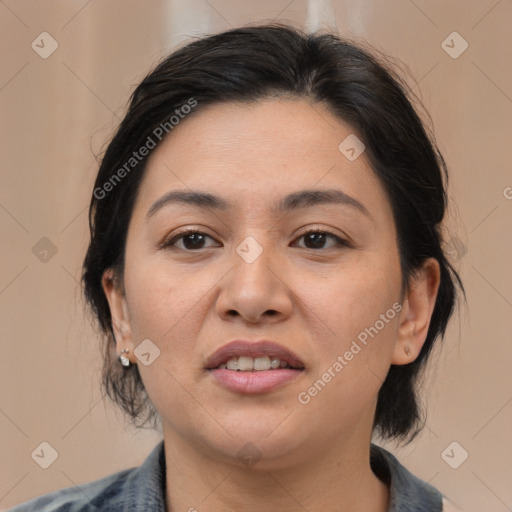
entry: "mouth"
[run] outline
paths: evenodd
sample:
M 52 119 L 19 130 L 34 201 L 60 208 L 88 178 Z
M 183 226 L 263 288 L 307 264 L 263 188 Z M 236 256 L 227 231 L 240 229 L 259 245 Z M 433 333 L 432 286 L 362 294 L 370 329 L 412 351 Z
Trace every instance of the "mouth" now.
M 300 358 L 290 350 L 274 342 L 266 341 L 253 342 L 237 340 L 226 344 L 209 357 L 205 367 L 219 384 L 231 391 L 236 393 L 251 394 L 265 393 L 279 388 L 296 379 L 306 369 L 304 364 Z
M 297 355 L 290 350 L 274 342 L 265 340 L 266 341 L 253 342 L 237 340 L 229 343 L 220 348 L 210 356 L 205 366 L 206 370 L 223 369 L 246 372 L 249 371 L 266 371 L 284 369 L 284 368 L 297 370 L 301 370 L 305 369 L 304 364 Z

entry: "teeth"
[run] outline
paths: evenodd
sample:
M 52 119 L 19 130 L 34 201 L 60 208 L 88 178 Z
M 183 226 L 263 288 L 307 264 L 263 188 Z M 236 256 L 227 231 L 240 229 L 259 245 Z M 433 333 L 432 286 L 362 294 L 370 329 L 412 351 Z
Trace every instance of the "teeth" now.
M 256 358 L 245 356 L 241 356 L 237 358 L 232 358 L 225 363 L 219 365 L 218 369 L 225 369 L 237 371 L 263 371 L 273 369 L 290 367 L 286 361 L 282 361 L 278 358 L 274 357 L 262 356 Z
M 269 370 L 271 367 L 271 362 L 269 357 L 267 356 L 263 356 L 265 357 L 256 357 L 254 360 L 254 370 Z
M 230 359 L 227 363 L 227 369 L 232 370 L 238 370 L 238 359 Z
M 251 357 L 239 357 L 238 362 L 238 369 L 242 371 L 248 371 L 253 370 L 254 359 Z

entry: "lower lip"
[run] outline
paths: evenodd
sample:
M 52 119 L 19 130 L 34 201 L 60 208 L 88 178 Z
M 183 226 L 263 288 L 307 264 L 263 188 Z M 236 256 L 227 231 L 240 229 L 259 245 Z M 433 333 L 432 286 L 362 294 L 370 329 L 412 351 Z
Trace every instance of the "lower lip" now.
M 221 385 L 234 392 L 245 394 L 257 394 L 269 392 L 279 388 L 294 380 L 301 374 L 303 370 L 283 369 L 255 371 L 236 371 L 224 369 L 209 370 L 212 375 Z

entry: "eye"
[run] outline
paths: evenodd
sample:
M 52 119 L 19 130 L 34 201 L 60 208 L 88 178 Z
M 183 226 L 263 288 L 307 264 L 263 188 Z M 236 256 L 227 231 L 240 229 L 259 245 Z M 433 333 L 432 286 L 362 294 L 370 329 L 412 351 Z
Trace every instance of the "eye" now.
M 310 249 L 329 249 L 338 246 L 338 247 L 343 246 L 347 247 L 350 246 L 349 242 L 328 231 L 322 230 L 314 229 L 306 232 L 301 235 L 297 240 L 304 239 L 305 247 L 303 248 Z M 325 247 L 325 243 L 330 239 L 334 242 L 330 247 Z
M 207 248 L 209 247 L 204 245 L 207 239 L 213 240 L 214 239 L 205 233 L 195 229 L 190 229 L 175 235 L 162 243 L 161 248 L 176 249 L 187 251 L 190 251 Z M 181 242 L 181 246 L 177 245 Z
M 177 249 L 189 252 L 210 247 L 220 246 L 219 244 L 205 245 L 208 239 L 215 240 L 202 231 L 195 229 L 190 229 L 177 234 L 163 242 L 160 247 L 170 249 Z M 295 240 L 304 239 L 304 243 L 303 248 L 316 250 L 321 249 L 331 249 L 337 247 L 350 246 L 349 242 L 328 231 L 315 229 L 305 232 Z M 325 244 L 331 239 L 331 245 L 326 247 Z

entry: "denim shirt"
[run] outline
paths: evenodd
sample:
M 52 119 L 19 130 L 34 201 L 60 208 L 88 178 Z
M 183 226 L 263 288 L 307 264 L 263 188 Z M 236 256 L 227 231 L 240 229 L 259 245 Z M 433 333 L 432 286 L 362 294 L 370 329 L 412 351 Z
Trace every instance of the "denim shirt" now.
M 141 466 L 122 471 L 93 482 L 52 492 L 14 507 L 10 512 L 95 512 L 99 511 L 120 512 L 165 512 L 166 472 L 164 444 L 162 440 L 152 451 Z M 376 475 L 390 486 L 390 507 L 388 512 L 443 512 L 443 497 L 435 488 L 411 474 L 392 454 L 382 448 L 371 444 L 371 466 Z M 189 510 L 194 510 L 193 505 L 193 499 Z

